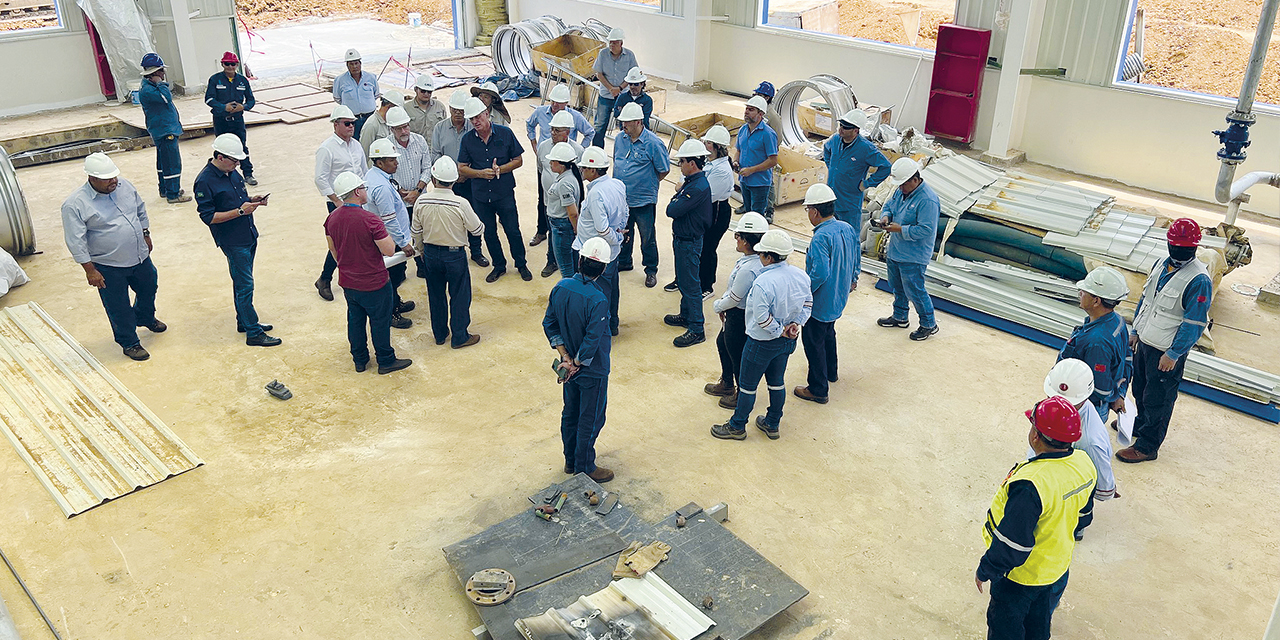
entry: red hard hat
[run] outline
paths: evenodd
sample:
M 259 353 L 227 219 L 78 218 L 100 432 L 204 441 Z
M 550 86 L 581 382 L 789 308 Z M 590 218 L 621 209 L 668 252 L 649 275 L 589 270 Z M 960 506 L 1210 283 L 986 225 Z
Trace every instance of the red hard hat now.
M 1167 231 L 1167 240 L 1170 245 L 1182 247 L 1195 247 L 1199 245 L 1202 237 L 1201 227 L 1195 221 L 1189 218 L 1181 218 L 1172 222 Z
M 222 63 L 238 63 L 239 59 L 235 53 L 228 51 L 224 53 L 224 55 L 221 60 Z
M 1074 443 L 1081 438 L 1081 421 L 1078 411 L 1069 401 L 1060 396 L 1054 396 L 1038 402 L 1032 410 L 1028 410 L 1025 414 L 1039 432 L 1045 436 L 1059 442 L 1068 443 Z

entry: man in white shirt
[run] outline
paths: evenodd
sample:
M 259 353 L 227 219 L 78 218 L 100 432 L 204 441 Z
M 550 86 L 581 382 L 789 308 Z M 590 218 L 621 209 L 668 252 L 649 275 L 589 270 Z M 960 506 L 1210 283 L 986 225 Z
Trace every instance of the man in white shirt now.
M 334 191 L 333 180 L 343 172 L 350 172 L 358 176 L 365 175 L 367 165 L 364 151 L 355 135 L 356 118 L 351 109 L 341 104 L 333 109 L 330 118 L 334 133 L 321 144 L 315 155 L 314 182 L 321 195 L 327 199 L 328 213 L 343 205 L 341 198 Z M 321 298 L 331 302 L 334 298 L 331 288 L 331 283 L 337 264 L 332 255 L 327 253 L 321 275 L 314 284 Z

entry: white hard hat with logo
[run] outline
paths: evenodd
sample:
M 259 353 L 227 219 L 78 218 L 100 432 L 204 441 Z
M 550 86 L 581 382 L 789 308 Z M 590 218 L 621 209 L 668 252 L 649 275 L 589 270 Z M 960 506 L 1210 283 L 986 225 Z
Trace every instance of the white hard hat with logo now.
M 717 145 L 728 147 L 730 145 L 731 139 L 729 131 L 721 124 L 717 123 L 711 127 L 703 137 L 703 140 L 707 140 Z
M 355 120 L 355 116 L 351 109 L 345 105 L 337 105 L 332 111 L 329 120 L 333 122 L 344 119 Z
M 596 169 L 603 171 L 611 166 L 611 159 L 600 147 L 591 146 L 584 150 L 580 163 L 582 167 Z
M 607 40 L 611 42 L 614 41 L 620 41 L 624 40 L 624 32 L 621 28 L 615 27 L 612 28 L 607 37 Z
M 920 164 L 910 157 L 901 157 L 893 163 L 891 170 L 890 179 L 891 183 L 895 185 L 899 185 L 910 179 L 920 171 Z
M 397 127 L 410 123 L 410 118 L 406 110 L 401 106 L 393 106 L 388 110 L 385 118 L 386 124 L 390 127 Z
M 566 103 L 570 101 L 571 95 L 568 87 L 563 84 L 557 84 L 548 94 L 548 101 L 555 103 Z
M 736 233 L 754 233 L 763 234 L 769 231 L 769 226 L 767 221 L 764 216 L 756 212 L 748 211 L 741 216 L 733 230 Z
M 612 252 L 610 246 L 603 238 L 593 237 L 584 242 L 580 253 L 581 257 L 590 259 L 606 264 L 610 262 Z
M 1100 266 L 1089 272 L 1084 280 L 1077 282 L 1077 288 L 1081 290 L 1108 301 L 1118 301 L 1126 299 L 1130 292 L 1126 278 L 1116 269 L 1109 266 Z
M 623 81 L 630 84 L 638 84 L 647 82 L 647 76 L 643 73 L 639 67 L 632 67 L 627 73 Z
M 821 183 L 816 183 L 808 188 L 804 200 L 803 204 L 807 206 L 810 205 L 821 204 L 833 202 L 837 199 L 835 193 L 827 184 Z
M 465 105 L 469 97 L 468 93 L 463 91 L 454 91 L 449 98 L 448 106 L 453 109 L 457 109 L 461 110 L 465 108 Z
M 364 180 L 355 173 L 347 171 L 340 174 L 336 177 L 333 183 L 334 191 L 340 198 L 344 198 L 359 188 L 365 185 Z
M 431 171 L 432 177 L 443 183 L 448 183 L 457 182 L 459 175 L 457 165 L 455 161 L 450 157 L 446 155 L 442 155 L 433 165 Z
M 768 111 L 768 104 L 763 97 L 756 95 L 749 99 L 746 104 L 747 107 L 752 107 L 762 112 L 763 113 Z
M 561 110 L 553 116 L 550 122 L 550 126 L 553 128 L 574 128 L 574 122 L 572 117 L 567 110 Z
M 766 232 L 759 243 L 755 245 L 754 250 L 757 252 L 765 252 L 774 253 L 784 257 L 790 254 L 794 247 L 791 237 L 784 231 L 778 229 L 774 229 Z
M 433 77 L 429 74 L 419 74 L 415 80 L 414 87 L 425 91 L 431 92 L 435 90 L 435 83 Z
M 1095 389 L 1093 372 L 1089 365 L 1079 359 L 1062 359 L 1049 372 L 1044 381 L 1044 391 L 1047 397 L 1060 396 L 1064 398 L 1073 405 L 1078 405 L 1087 400 L 1093 393 Z
M 114 178 L 120 175 L 120 171 L 114 162 L 105 153 L 99 152 L 95 152 L 86 157 L 84 164 L 84 171 L 88 176 L 100 179 L 109 179 Z
M 675 156 L 680 159 L 698 157 L 704 157 L 710 154 L 703 143 L 696 139 L 691 138 L 682 143 Z
M 616 119 L 619 122 L 638 121 L 644 119 L 642 108 L 638 103 L 632 102 L 624 105 Z
M 561 142 L 555 144 L 548 154 L 546 159 L 562 162 L 577 162 L 578 155 L 571 145 L 566 142 Z
M 212 145 L 213 151 L 238 160 L 244 160 L 247 156 L 242 143 L 238 136 L 232 133 L 224 133 L 216 137 Z
M 471 97 L 466 100 L 464 111 L 464 115 L 468 118 L 472 118 L 484 112 L 488 109 L 480 99 L 475 97 Z
M 354 48 L 349 48 L 345 54 L 345 62 L 357 61 L 361 61 L 361 54 Z
M 398 158 L 399 154 L 390 138 L 381 138 L 374 141 L 370 146 L 368 156 L 370 159 L 393 158 Z

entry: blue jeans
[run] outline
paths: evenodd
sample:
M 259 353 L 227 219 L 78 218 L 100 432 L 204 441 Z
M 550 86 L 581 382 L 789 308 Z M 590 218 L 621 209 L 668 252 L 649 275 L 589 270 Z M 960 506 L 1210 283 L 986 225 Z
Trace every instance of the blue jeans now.
M 359 139 L 364 124 L 372 114 L 372 112 L 361 114 L 355 114 L 355 120 L 353 138 Z
M 153 137 L 153 142 L 156 149 L 159 196 L 166 198 L 178 198 L 180 193 L 181 160 L 179 149 L 178 137 L 174 135 L 167 135 L 157 139 Z
M 233 286 L 233 296 L 236 313 L 237 328 L 244 328 L 247 339 L 262 335 L 264 331 L 259 323 L 259 319 L 253 304 L 254 285 L 253 268 L 257 245 L 256 241 L 253 245 L 239 246 L 224 246 L 220 247 L 227 259 Z
M 786 398 L 785 371 L 789 355 L 795 351 L 796 339 L 781 337 L 766 341 L 760 341 L 748 336 L 743 350 L 738 382 L 739 392 L 737 405 L 729 424 L 730 429 L 744 430 L 755 404 L 758 386 L 761 376 L 765 378 L 769 394 L 769 405 L 765 418 L 767 424 L 774 429 L 778 428 Z
M 1049 640 L 1052 614 L 1058 606 L 1068 581 L 1069 571 L 1053 584 L 1041 586 L 1025 586 L 1003 577 L 992 580 L 990 588 L 990 600 L 986 616 L 988 625 L 987 640 Z
M 366 365 L 370 358 L 368 343 L 370 337 L 373 343 L 376 359 L 379 366 L 387 366 L 397 360 L 390 341 L 391 316 L 393 309 L 393 289 L 389 281 L 380 289 L 373 291 L 359 291 L 344 287 L 342 291 L 347 302 L 347 331 L 351 354 L 356 365 Z M 366 321 L 369 326 L 366 334 Z
M 1103 424 L 1105 425 L 1110 414 L 1110 402 L 1102 402 L 1094 405 Z
M 915 307 L 921 327 L 930 328 L 936 325 L 932 300 L 925 288 L 926 264 L 906 263 L 888 260 L 888 281 L 894 293 L 893 319 L 905 322 L 909 320 L 909 309 L 908 302 Z
M 140 345 L 135 327 L 152 325 L 156 322 L 155 311 L 155 301 L 157 289 L 157 271 L 149 257 L 137 265 L 130 267 L 114 267 L 96 264 L 94 265 L 102 276 L 106 286 L 98 291 L 112 329 L 115 342 L 124 349 Z M 131 303 L 129 289 L 134 291 L 135 300 Z
M 561 433 L 566 466 L 572 468 L 575 473 L 593 473 L 596 469 L 594 444 L 604 424 L 606 416 L 608 377 L 603 377 L 576 375 L 562 385 L 564 405 L 561 422 Z
M 598 99 L 596 117 L 594 125 L 594 137 L 591 145 L 601 148 L 604 148 L 604 142 L 606 138 L 606 129 L 609 122 L 616 103 L 616 98 L 607 98 L 603 97 L 604 93 L 608 93 L 608 90 L 602 89 L 603 93 Z
M 576 237 L 576 233 L 570 219 L 566 218 L 548 218 L 550 229 L 550 242 L 554 257 L 563 278 L 571 278 L 576 272 L 576 265 L 574 259 L 572 245 Z
M 745 210 L 756 212 L 762 215 L 768 212 L 769 206 L 769 193 L 771 189 L 771 185 L 754 186 L 744 186 L 741 186 Z
M 215 135 L 220 135 L 224 133 L 233 133 L 241 140 L 246 156 L 239 164 L 239 168 L 245 178 L 253 176 L 253 165 L 248 154 L 246 126 L 243 117 L 228 118 L 224 116 L 213 116 L 213 124 Z
M 673 249 L 676 265 L 676 280 L 681 296 L 679 315 L 685 319 L 687 329 L 690 333 L 704 334 L 703 303 L 699 264 L 702 248 L 702 238 L 691 239 L 673 238 Z
M 487 245 L 494 270 L 506 271 L 507 260 L 499 240 L 498 231 L 499 222 L 507 239 L 512 259 L 517 269 L 526 269 L 525 249 L 519 226 L 517 204 L 514 194 L 497 200 L 486 202 L 476 200 L 472 203 L 474 211 L 485 227 L 484 238 Z
M 659 260 L 655 232 L 656 203 L 643 205 L 629 208 L 629 216 L 627 225 L 628 235 L 622 245 L 621 252 L 617 261 L 620 268 L 629 269 L 633 267 L 633 246 L 638 233 L 641 237 L 641 259 L 646 274 L 657 274 Z
M 452 346 L 459 347 L 471 337 L 468 330 L 470 319 L 469 309 L 471 301 L 471 281 L 468 268 L 466 247 L 449 248 L 432 245 L 424 245 L 424 261 L 429 308 L 433 335 L 437 342 L 442 342 L 452 333 Z

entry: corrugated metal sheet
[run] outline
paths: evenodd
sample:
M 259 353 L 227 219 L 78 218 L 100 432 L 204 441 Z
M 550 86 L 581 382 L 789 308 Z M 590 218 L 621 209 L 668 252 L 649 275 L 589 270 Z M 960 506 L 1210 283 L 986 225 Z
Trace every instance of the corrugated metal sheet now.
M 204 463 L 167 426 L 33 301 L 26 306 L 6 308 L 0 316 L 0 410 L 0 428 L 18 454 L 68 517 L 195 467 Z
M 662 12 L 677 16 L 684 16 L 685 6 L 685 0 L 660 0 L 660 9 Z
M 984 190 L 970 211 L 988 217 L 1074 236 L 1094 217 L 1107 212 L 1115 198 L 1100 193 L 1030 176 L 1008 173 Z
M 1001 60 L 1003 56 L 1007 33 L 1008 14 L 1011 8 L 1013 0 L 958 0 L 956 4 L 955 17 L 955 24 L 962 26 L 992 30 L 992 34 L 988 56 Z
M 979 193 L 1002 177 L 1001 173 L 992 167 L 962 155 L 958 154 L 934 160 L 921 172 L 922 176 L 939 197 L 942 214 L 952 217 L 957 217 L 977 202 Z
M 1109 253 L 1105 250 L 1091 251 L 1084 249 L 1075 250 L 1086 258 L 1096 259 L 1121 268 L 1142 273 L 1149 273 L 1157 264 L 1163 262 L 1168 256 L 1165 228 L 1150 228 L 1130 253 L 1123 255 Z M 1223 249 L 1226 245 L 1226 238 L 1205 235 L 1202 241 L 1202 246 L 1214 249 Z
M 1115 79 L 1120 58 L 1121 42 L 1127 32 L 1127 20 L 1135 0 L 1047 0 L 1038 51 L 1036 68 L 1066 68 L 1066 80 L 1102 86 L 1109 86 Z
M 1066 248 L 1080 253 L 1103 254 L 1122 259 L 1128 258 L 1138 246 L 1155 222 L 1156 218 L 1136 213 L 1119 211 L 1112 209 L 1095 229 L 1086 227 L 1075 237 L 1058 233 L 1048 233 L 1043 240 L 1044 244 Z

